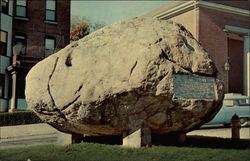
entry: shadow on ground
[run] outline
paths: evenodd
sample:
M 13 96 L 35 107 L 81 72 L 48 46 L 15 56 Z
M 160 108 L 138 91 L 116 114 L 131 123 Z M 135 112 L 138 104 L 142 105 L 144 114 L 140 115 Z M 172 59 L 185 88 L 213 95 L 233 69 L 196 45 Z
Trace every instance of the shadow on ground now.
M 244 139 L 231 139 L 214 137 L 196 136 L 187 136 L 186 141 L 184 142 L 179 142 L 177 137 L 174 135 L 170 136 L 160 135 L 156 135 L 152 136 L 152 145 L 174 146 L 185 147 L 193 147 L 208 148 L 229 149 L 250 149 L 250 140 Z M 122 143 L 122 137 L 120 136 L 86 136 L 83 138 L 83 142 L 99 143 L 103 144 L 116 145 L 121 145 Z
M 216 137 L 198 136 L 187 136 L 187 138 L 185 142 L 178 142 L 176 138 L 174 137 L 165 138 L 164 136 L 154 136 L 152 139 L 153 144 L 156 145 L 163 145 L 180 146 L 191 147 L 210 148 L 229 149 L 249 149 L 250 147 L 250 140 L 244 139 L 236 139 L 220 138 Z

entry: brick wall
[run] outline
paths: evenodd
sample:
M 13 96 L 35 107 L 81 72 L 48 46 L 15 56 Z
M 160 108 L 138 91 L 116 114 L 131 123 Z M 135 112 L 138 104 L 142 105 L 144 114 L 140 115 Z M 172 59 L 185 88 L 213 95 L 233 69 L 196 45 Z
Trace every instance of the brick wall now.
M 62 48 L 66 46 L 70 42 L 69 38 L 70 32 L 70 0 L 61 0 L 57 1 L 57 24 L 44 23 L 45 17 L 45 0 L 27 0 L 27 20 L 22 20 L 14 18 L 13 28 L 14 34 L 19 33 L 25 33 L 27 37 L 27 56 L 44 57 L 44 51 L 45 41 L 44 43 L 45 36 L 52 36 L 56 38 L 57 48 Z M 14 0 L 14 16 L 15 12 L 16 4 Z
M 228 90 L 228 72 L 224 70 L 224 64 L 226 63 L 228 56 L 228 39 L 227 35 L 223 30 L 225 27 L 225 25 L 235 26 L 245 28 L 249 28 L 249 17 L 237 15 L 235 14 L 223 12 L 205 8 L 200 7 L 199 12 L 199 21 L 200 19 L 199 28 L 199 39 L 204 48 L 211 54 L 213 60 L 214 59 L 215 60 L 217 68 L 222 75 L 224 79 L 225 83 L 226 91 L 231 92 L 229 91 Z M 234 83 L 242 84 L 241 79 L 238 79 L 239 80 Z M 244 63 L 242 62 L 235 63 L 229 65 L 233 66 L 237 66 L 237 63 Z M 233 59 L 235 58 L 230 58 Z

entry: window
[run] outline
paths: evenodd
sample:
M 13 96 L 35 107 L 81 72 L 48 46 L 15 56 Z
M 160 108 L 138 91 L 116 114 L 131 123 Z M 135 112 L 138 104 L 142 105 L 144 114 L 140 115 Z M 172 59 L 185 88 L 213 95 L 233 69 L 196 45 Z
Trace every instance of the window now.
M 19 17 L 27 17 L 27 0 L 17 0 L 16 3 L 16 16 Z
M 239 99 L 238 102 L 240 106 L 250 106 L 250 99 L 245 98 L 247 99 Z
M 4 31 L 1 30 L 0 33 L 0 55 L 2 55 L 6 56 L 7 54 L 7 41 L 8 33 Z
M 50 21 L 56 21 L 56 0 L 46 0 L 46 11 L 45 20 Z
M 45 38 L 45 57 L 46 57 L 54 53 L 56 44 L 56 42 L 55 38 L 50 38 L 52 37 L 48 38 Z
M 4 98 L 4 94 L 5 80 L 5 75 L 4 74 L 0 74 L 0 98 Z
M 1 12 L 7 14 L 8 14 L 9 8 L 9 0 L 1 0 Z
M 25 55 L 26 53 L 27 40 L 26 35 L 22 34 L 16 34 L 14 38 L 14 44 L 15 44 L 13 48 L 13 55 Z

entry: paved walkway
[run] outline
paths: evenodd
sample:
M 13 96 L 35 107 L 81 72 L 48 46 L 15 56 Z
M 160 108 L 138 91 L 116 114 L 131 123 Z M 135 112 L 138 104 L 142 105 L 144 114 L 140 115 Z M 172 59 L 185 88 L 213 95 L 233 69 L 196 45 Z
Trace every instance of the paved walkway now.
M 24 137 L 29 136 L 36 136 L 41 135 L 56 134 L 57 132 L 57 130 L 51 126 L 47 124 L 41 123 L 39 124 L 34 124 L 24 125 L 10 126 L 6 126 L 0 127 L 0 138 L 3 139 L 7 139 Z
M 59 131 L 47 124 L 30 124 L 32 125 L 28 125 L 10 126 L 0 127 L 0 149 L 3 148 L 8 148 L 22 146 L 36 145 L 41 144 L 45 144 L 56 143 L 57 141 Z M 216 137 L 227 138 L 231 138 L 231 128 L 213 127 L 207 127 L 201 129 L 190 132 L 186 135 L 193 136 L 191 135 L 204 136 Z M 242 127 L 240 132 L 241 138 L 242 139 L 250 139 L 250 127 Z
M 56 143 L 57 141 L 57 137 L 58 131 L 54 128 L 47 124 L 32 124 L 30 125 L 6 126 L 2 127 L 0 127 L 0 148 L 24 146 L 34 145 L 43 144 Z
M 200 128 L 202 129 L 192 131 L 187 134 L 188 135 L 206 136 L 213 137 L 227 138 L 231 138 L 231 128 L 227 128 L 215 127 L 211 128 L 205 127 L 207 128 Z M 242 127 L 240 130 L 240 138 L 243 139 L 250 139 L 250 127 Z

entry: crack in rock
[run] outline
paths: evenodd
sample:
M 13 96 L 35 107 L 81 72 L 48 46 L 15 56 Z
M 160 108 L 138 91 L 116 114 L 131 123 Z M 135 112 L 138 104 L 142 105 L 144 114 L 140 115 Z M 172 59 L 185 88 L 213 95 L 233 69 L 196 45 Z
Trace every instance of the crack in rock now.
M 66 110 L 67 108 L 73 104 L 80 98 L 80 93 L 74 100 L 70 102 L 66 105 L 61 108 L 62 111 Z M 76 94 L 81 91 L 81 90 L 83 86 L 83 85 L 82 83 L 76 91 L 75 94 Z
M 133 71 L 134 71 L 135 68 L 137 64 L 137 59 L 136 61 L 132 67 L 130 71 L 129 80 L 131 76 Z
M 61 108 L 61 111 L 64 111 L 65 110 L 70 106 L 76 102 L 80 97 L 80 95 L 78 95 L 73 101 L 68 103 L 68 104 Z
M 163 57 L 167 60 L 177 65 L 181 68 L 191 73 L 193 73 L 191 70 L 191 69 L 184 68 L 178 64 L 177 63 L 176 61 L 169 59 L 165 51 L 164 52 L 164 48 L 163 50 L 159 43 L 162 41 L 162 38 L 160 38 L 154 43 L 158 45 L 162 52 L 160 55 L 160 58 L 162 56 Z M 153 26 L 153 29 L 158 37 L 160 37 L 158 33 Z
M 57 57 L 52 71 L 50 75 L 49 74 L 48 86 L 47 90 L 48 88 L 48 92 L 51 98 L 53 105 L 54 106 L 56 106 L 54 98 L 52 96 L 50 88 L 50 81 L 55 71 L 59 58 L 60 57 Z
M 75 93 L 76 95 L 79 91 L 80 93 L 81 88 L 82 90 L 83 84 L 81 84 L 77 90 L 76 89 Z

